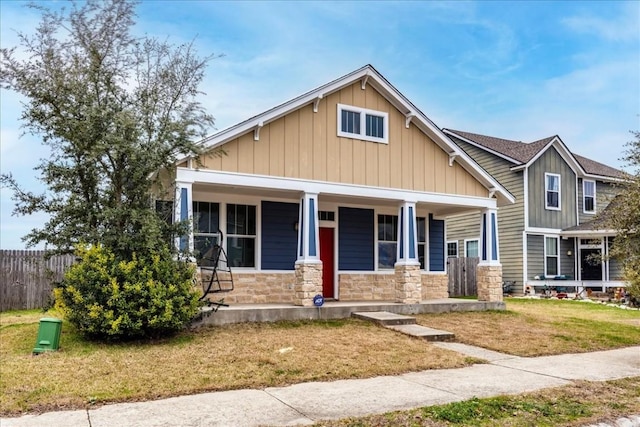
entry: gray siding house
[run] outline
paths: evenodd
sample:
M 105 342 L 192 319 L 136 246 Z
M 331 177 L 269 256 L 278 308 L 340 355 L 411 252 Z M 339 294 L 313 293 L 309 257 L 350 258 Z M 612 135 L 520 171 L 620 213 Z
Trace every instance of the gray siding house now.
M 548 284 L 603 289 L 607 287 L 623 285 L 619 263 L 605 256 L 602 262 L 597 255 L 607 255 L 616 232 L 608 229 L 597 214 L 607 207 L 616 195 L 615 184 L 624 178 L 621 171 L 570 152 L 558 135 L 528 143 L 498 138 L 445 128 L 444 133 L 516 198 L 516 203 L 501 207 L 498 214 L 499 250 L 502 266 L 503 280 L 515 282 L 515 293 L 524 293 Z M 478 256 L 478 243 L 481 239 L 477 213 L 448 218 L 446 225 L 447 256 L 471 257 Z M 554 282 L 560 278 L 564 282 Z

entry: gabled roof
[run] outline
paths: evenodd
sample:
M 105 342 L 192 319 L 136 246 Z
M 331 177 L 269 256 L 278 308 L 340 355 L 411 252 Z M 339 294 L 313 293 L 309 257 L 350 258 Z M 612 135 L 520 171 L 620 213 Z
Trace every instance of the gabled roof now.
M 587 176 L 618 179 L 622 179 L 624 175 L 622 171 L 616 169 L 595 161 L 571 152 L 565 146 L 557 135 L 552 136 L 528 143 L 524 142 L 499 138 L 451 129 L 444 129 L 444 132 L 453 137 L 458 137 L 464 141 L 483 149 L 507 160 L 517 166 L 526 165 L 537 158 L 543 151 L 555 141 L 565 148 L 567 153 L 572 157 L 572 161 L 577 165 L 581 174 Z
M 450 161 L 456 161 L 468 172 L 499 199 L 498 205 L 515 202 L 515 198 L 496 180 L 447 137 L 440 128 L 436 125 L 392 85 L 371 65 L 366 65 L 361 68 L 255 116 L 203 139 L 199 143 L 205 151 L 213 149 L 249 132 L 259 131 L 261 127 L 282 117 L 300 108 L 313 104 L 315 110 L 323 98 L 359 81 L 363 87 L 369 84 L 405 116 L 407 125 L 411 124 L 417 127 L 428 136 L 450 156 Z M 177 164 L 192 156 L 184 154 L 177 159 Z

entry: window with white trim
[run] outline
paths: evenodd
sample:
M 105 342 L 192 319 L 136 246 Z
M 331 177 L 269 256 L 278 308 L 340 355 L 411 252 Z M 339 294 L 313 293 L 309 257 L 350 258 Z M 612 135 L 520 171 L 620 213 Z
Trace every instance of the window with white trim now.
M 425 257 L 426 249 L 426 217 L 417 217 L 416 220 L 417 223 L 418 257 L 420 263 L 420 267 L 423 271 L 426 267 L 426 255 Z
M 596 207 L 596 182 L 592 180 L 583 180 L 583 211 L 586 213 L 595 213 Z
M 457 258 L 458 256 L 458 241 L 447 241 L 447 257 L 450 258 Z
M 255 267 L 256 243 L 256 206 L 251 205 L 227 204 L 227 221 L 226 225 L 227 231 L 227 256 L 229 266 L 236 267 Z
M 397 249 L 398 231 L 397 229 L 398 215 L 378 215 L 378 269 L 389 269 L 394 268 L 396 260 Z
M 341 137 L 346 137 L 381 143 L 388 143 L 388 113 L 384 112 L 366 109 L 358 107 L 341 104 L 337 104 L 337 135 Z
M 544 248 L 545 256 L 545 276 L 554 276 L 559 275 L 559 237 L 551 237 L 545 236 L 545 244 Z
M 219 204 L 215 203 L 194 201 L 192 204 L 194 240 L 194 255 L 196 259 L 197 265 L 204 265 L 202 266 L 212 265 L 214 256 L 214 246 L 219 244 Z
M 560 185 L 561 181 L 561 176 L 558 174 L 549 173 L 545 173 L 545 209 L 554 210 L 560 210 L 561 204 L 561 189 Z
M 468 257 L 479 257 L 479 241 L 478 239 L 474 239 L 472 240 L 465 240 L 465 256 Z

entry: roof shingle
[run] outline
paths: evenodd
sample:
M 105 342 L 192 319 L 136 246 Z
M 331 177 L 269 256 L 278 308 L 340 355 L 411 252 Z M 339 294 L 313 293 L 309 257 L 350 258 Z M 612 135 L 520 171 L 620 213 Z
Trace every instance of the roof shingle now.
M 540 152 L 550 142 L 558 136 L 556 135 L 552 136 L 528 143 L 518 141 L 499 138 L 462 131 L 450 129 L 445 130 L 462 137 L 488 149 L 503 155 L 512 159 L 517 163 L 522 164 L 526 164 Z M 571 153 L 586 173 L 600 176 L 618 178 L 625 177 L 622 171 L 576 154 Z

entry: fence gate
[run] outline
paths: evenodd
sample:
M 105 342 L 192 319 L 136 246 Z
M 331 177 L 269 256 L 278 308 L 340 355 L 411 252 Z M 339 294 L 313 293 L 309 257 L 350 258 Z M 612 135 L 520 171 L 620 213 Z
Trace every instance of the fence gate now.
M 472 257 L 470 258 L 463 257 L 459 258 L 448 258 L 447 262 L 448 284 L 449 297 L 473 296 L 477 296 L 477 287 L 476 272 L 479 261 L 479 257 Z

